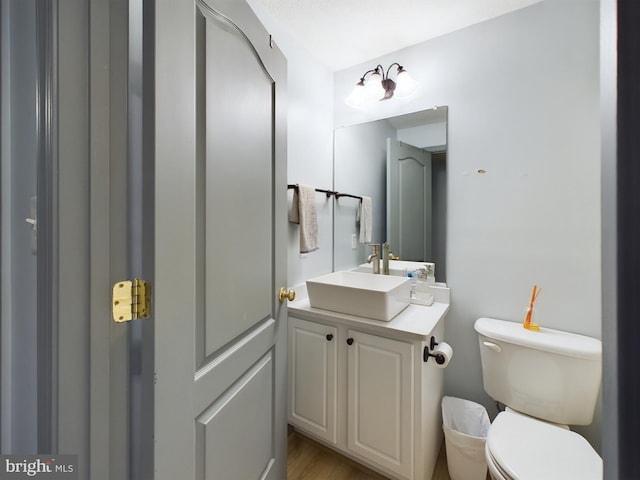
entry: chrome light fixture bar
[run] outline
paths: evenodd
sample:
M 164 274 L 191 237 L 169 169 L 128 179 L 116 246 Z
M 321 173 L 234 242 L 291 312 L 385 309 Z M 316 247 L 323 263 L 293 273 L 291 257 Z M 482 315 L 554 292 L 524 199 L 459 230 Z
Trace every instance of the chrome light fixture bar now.
M 392 63 L 385 72 L 384 68 L 380 64 L 364 73 L 349 96 L 345 100 L 346 104 L 357 109 L 377 101 L 386 100 L 395 96 L 400 98 L 409 96 L 415 92 L 417 88 L 417 83 L 399 63 Z M 397 66 L 395 81 L 390 78 L 390 72 L 393 66 Z

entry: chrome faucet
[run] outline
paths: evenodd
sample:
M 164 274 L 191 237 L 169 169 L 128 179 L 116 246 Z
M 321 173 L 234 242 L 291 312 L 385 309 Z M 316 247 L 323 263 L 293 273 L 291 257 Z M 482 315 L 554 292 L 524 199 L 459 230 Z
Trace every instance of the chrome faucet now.
M 374 247 L 373 248 L 373 253 L 367 257 L 367 263 L 372 263 L 373 269 L 373 274 L 380 274 L 380 245 L 371 243 L 367 245 Z
M 389 275 L 389 263 L 390 255 L 389 244 L 385 242 L 382 247 L 383 251 L 382 263 L 383 267 L 382 272 L 385 275 Z

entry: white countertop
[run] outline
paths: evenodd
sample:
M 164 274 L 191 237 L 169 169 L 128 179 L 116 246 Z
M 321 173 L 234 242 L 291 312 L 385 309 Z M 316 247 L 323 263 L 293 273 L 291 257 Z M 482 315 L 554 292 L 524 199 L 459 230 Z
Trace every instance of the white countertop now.
M 424 306 L 411 304 L 389 322 L 369 319 L 362 317 L 311 307 L 307 298 L 303 293 L 303 298 L 289 303 L 288 308 L 289 315 L 311 320 L 330 321 L 352 327 L 365 326 L 370 330 L 375 330 L 380 333 L 393 334 L 404 336 L 418 337 L 426 339 L 431 335 L 435 327 L 446 314 L 450 304 L 435 302 L 430 306 Z

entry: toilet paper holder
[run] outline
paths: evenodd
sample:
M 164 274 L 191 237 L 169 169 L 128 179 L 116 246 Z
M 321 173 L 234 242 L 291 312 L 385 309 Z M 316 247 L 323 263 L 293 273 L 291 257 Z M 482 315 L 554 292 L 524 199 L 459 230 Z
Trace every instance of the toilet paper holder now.
M 431 336 L 430 340 L 429 345 L 425 345 L 423 352 L 423 361 L 428 363 L 429 357 L 433 357 L 437 364 L 441 365 L 445 363 L 446 359 L 443 354 L 437 353 L 435 354 L 431 353 L 439 343 L 435 341 L 435 336 Z

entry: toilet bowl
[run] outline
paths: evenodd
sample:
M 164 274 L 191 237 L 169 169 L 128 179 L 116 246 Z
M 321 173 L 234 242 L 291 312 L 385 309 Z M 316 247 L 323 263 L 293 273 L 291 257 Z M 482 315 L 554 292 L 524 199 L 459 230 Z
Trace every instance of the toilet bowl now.
M 584 438 L 569 429 L 512 412 L 502 412 L 496 417 L 489 430 L 485 447 L 485 456 L 491 477 L 496 480 L 566 480 L 570 479 L 591 480 L 601 480 L 603 475 L 602 459 Z
M 518 323 L 481 317 L 474 324 L 479 336 L 484 388 L 490 396 L 508 407 L 505 411 L 498 414 L 489 428 L 485 445 L 485 456 L 491 477 L 495 480 L 593 480 L 600 480 L 604 477 L 602 460 L 586 439 L 569 429 L 567 425 L 586 425 L 591 423 L 601 381 L 601 341 L 589 337 L 545 328 L 536 333 L 526 330 Z

